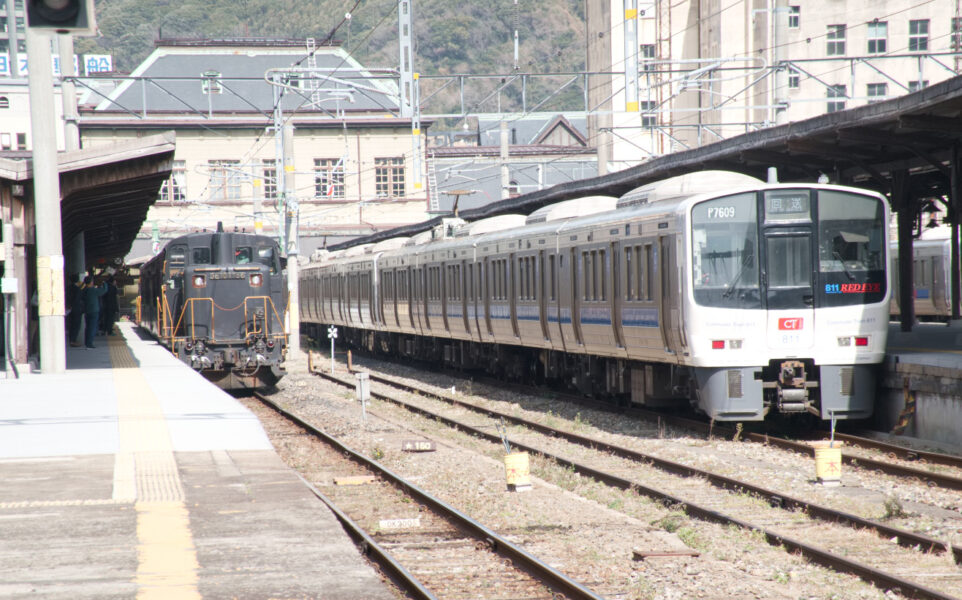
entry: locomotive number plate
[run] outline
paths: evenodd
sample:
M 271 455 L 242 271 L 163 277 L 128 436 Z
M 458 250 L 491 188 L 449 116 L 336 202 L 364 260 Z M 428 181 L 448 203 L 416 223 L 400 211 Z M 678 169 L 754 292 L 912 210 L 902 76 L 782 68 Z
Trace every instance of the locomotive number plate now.
M 229 273 L 215 273 L 210 275 L 209 277 L 214 280 L 239 279 L 245 279 L 248 275 L 244 273 L 237 273 L 231 272 Z

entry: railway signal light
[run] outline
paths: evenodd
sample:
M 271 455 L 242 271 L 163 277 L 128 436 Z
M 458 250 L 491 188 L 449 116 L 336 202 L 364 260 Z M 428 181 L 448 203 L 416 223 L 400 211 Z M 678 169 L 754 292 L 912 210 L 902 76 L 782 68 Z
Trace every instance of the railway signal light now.
M 94 36 L 96 32 L 96 24 L 94 4 L 94 0 L 26 0 L 27 24 L 28 28 L 60 33 L 70 33 L 76 36 Z

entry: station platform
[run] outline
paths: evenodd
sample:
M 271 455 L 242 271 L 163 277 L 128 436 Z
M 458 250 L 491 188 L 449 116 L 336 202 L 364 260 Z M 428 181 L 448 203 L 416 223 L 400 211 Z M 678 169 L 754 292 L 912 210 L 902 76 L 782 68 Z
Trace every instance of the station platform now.
M 257 419 L 233 397 L 216 388 L 130 324 L 119 323 L 119 335 L 98 337 L 94 349 L 68 347 L 65 374 L 28 374 L 16 379 L 0 380 L 0 598 L 91 599 L 126 598 L 249 598 L 390 599 L 396 597 L 361 555 L 333 515 L 277 456 Z

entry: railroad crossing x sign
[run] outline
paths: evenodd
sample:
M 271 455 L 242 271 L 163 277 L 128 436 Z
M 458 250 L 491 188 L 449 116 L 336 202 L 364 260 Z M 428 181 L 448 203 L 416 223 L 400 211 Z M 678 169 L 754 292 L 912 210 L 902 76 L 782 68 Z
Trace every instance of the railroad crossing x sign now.
M 338 334 L 337 328 L 333 326 L 329 326 L 328 330 L 327 331 L 327 337 L 332 340 L 337 338 Z

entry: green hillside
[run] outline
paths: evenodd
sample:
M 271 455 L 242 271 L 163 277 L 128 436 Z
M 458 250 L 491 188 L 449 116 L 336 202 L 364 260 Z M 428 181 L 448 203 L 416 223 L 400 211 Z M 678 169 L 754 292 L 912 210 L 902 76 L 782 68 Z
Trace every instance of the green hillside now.
M 116 71 L 130 72 L 152 51 L 155 38 L 222 38 L 245 37 L 314 38 L 319 42 L 332 36 L 364 65 L 375 67 L 397 67 L 397 0 L 96 0 L 97 15 L 101 38 L 77 38 L 77 53 L 112 53 Z M 414 6 L 416 45 L 415 70 L 425 76 L 462 73 L 510 75 L 514 72 L 513 34 L 516 24 L 520 35 L 519 72 L 538 73 L 573 71 L 584 69 L 584 0 L 512 0 L 454 2 L 450 0 L 416 0 Z M 492 106 L 477 106 L 474 110 L 494 110 L 499 99 L 506 110 L 520 99 L 520 82 L 507 81 L 506 89 L 487 103 Z M 457 110 L 459 95 L 452 85 L 432 100 L 434 110 Z M 556 89 L 565 80 L 550 81 L 534 78 L 527 82 L 529 97 L 539 98 Z M 502 83 L 497 78 L 469 92 L 469 101 L 480 101 Z M 550 100 L 553 107 L 576 100 L 581 92 L 573 89 Z M 421 97 L 430 96 L 432 82 L 425 81 Z M 344 19 L 349 10 L 352 18 Z

